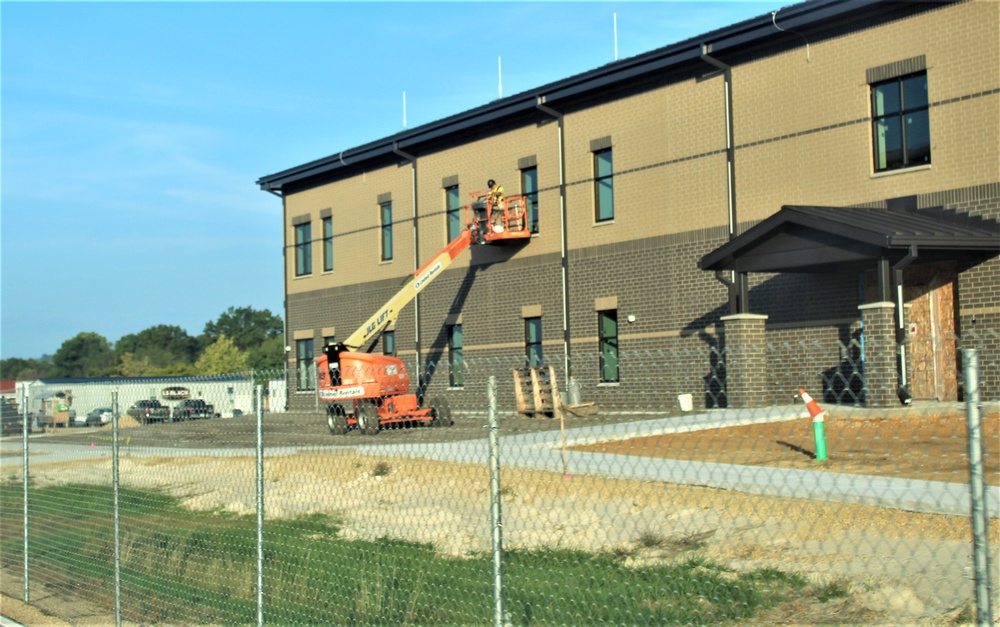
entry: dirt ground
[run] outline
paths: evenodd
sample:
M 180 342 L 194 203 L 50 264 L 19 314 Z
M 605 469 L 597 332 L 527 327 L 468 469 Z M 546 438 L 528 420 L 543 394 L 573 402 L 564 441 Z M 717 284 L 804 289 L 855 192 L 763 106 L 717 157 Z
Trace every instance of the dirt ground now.
M 576 450 L 637 456 L 860 474 L 960 483 L 969 483 L 966 416 L 956 413 L 916 418 L 861 418 L 829 416 L 824 422 L 827 456 L 825 461 L 816 461 L 816 445 L 812 420 L 805 419 L 608 442 L 574 448 Z M 994 414 L 982 417 L 984 476 L 989 485 L 1000 486 L 1000 416 Z
M 739 570 L 772 567 L 801 573 L 817 585 L 833 584 L 847 588 L 847 596 L 825 603 L 806 601 L 784 604 L 747 624 L 957 624 L 974 619 L 969 519 L 964 516 L 929 515 L 872 506 L 753 495 L 718 489 L 527 470 L 505 466 L 502 473 L 504 547 L 552 547 L 621 552 L 635 566 L 688 558 L 696 554 Z M 322 512 L 344 518 L 344 537 L 370 539 L 389 537 L 433 544 L 442 554 L 457 556 L 490 550 L 490 477 L 485 463 L 438 462 L 413 457 L 364 455 L 346 448 L 302 449 L 297 454 L 268 456 L 265 466 L 265 513 L 272 520 Z M 811 421 L 802 420 L 603 443 L 578 449 L 636 456 L 655 457 L 966 482 L 964 417 L 957 414 L 920 419 L 828 419 L 826 431 L 829 459 L 819 463 L 809 455 L 815 450 Z M 193 510 L 250 514 L 255 511 L 255 466 L 252 457 L 124 457 L 119 465 L 122 482 L 132 488 L 164 489 Z M 110 460 L 46 463 L 40 455 L 30 461 L 36 485 L 69 481 L 107 483 L 110 472 Z M 41 609 L 79 624 L 86 600 L 61 593 L 36 604 Z M 997 486 L 998 416 L 984 419 L 988 481 Z M 1000 547 L 1000 527 L 993 518 L 988 532 L 991 548 Z M 17 597 L 16 581 L 0 576 L 2 592 Z M 47 621 L 20 620 L 4 599 L 4 613 L 28 625 L 51 624 Z

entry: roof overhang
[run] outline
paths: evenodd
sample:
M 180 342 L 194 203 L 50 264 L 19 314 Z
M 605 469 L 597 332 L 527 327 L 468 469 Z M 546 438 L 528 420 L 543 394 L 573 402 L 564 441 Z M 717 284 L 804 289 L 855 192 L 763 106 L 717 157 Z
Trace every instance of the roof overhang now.
M 813 0 L 781 8 L 777 16 L 782 28 L 776 28 L 775 14 L 770 13 L 700 35 L 672 45 L 608 64 L 592 70 L 533 89 L 357 147 L 259 178 L 257 183 L 262 190 L 277 194 L 300 190 L 388 160 L 406 158 L 404 154 L 417 155 L 438 145 L 443 140 L 469 133 L 487 132 L 506 121 L 551 119 L 539 106 L 558 109 L 619 87 L 629 86 L 673 72 L 692 64 L 703 64 L 701 57 L 704 51 L 723 58 L 786 42 L 797 45 L 803 35 L 844 22 L 897 12 L 900 6 L 914 7 L 918 10 L 932 9 L 959 0 L 935 0 L 927 3 L 906 5 L 882 0 Z
M 874 260 L 885 259 L 894 264 L 908 255 L 916 254 L 915 262 L 959 261 L 975 264 L 1000 254 L 1000 225 L 995 221 L 939 208 L 914 210 L 803 206 L 785 206 L 780 211 L 703 257 L 697 264 L 702 270 L 774 273 L 782 272 L 821 273 L 841 272 L 845 270 L 871 268 Z

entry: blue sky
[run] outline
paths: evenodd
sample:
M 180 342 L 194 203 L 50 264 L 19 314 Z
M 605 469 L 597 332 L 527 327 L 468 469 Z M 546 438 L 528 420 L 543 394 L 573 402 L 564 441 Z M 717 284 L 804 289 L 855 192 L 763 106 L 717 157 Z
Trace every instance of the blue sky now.
M 281 201 L 255 186 L 256 179 L 490 102 L 499 97 L 498 57 L 502 67 L 502 93 L 509 96 L 614 61 L 616 19 L 618 58 L 629 57 L 780 8 L 779 2 L 629 2 L 393 3 L 7 2 L 0 3 L 0 326 L 0 356 L 30 358 L 54 353 L 64 341 L 83 331 L 95 331 L 112 341 L 158 324 L 178 325 L 194 336 L 230 306 L 268 309 L 282 317 Z

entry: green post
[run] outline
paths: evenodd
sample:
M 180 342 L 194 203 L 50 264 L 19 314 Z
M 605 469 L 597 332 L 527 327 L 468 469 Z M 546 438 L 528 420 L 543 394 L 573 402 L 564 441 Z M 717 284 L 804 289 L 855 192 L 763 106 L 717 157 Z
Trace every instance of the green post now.
M 813 418 L 814 435 L 816 447 L 816 461 L 824 461 L 827 457 L 825 433 L 825 429 L 824 414 L 822 413 Z

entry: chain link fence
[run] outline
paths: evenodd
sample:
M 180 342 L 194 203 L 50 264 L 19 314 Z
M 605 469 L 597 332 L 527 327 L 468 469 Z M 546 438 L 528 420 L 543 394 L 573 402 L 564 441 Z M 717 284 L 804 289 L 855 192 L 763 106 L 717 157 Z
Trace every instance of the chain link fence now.
M 746 410 L 728 407 L 725 366 L 735 348 L 587 354 L 579 351 L 550 367 L 527 368 L 522 357 L 480 355 L 473 350 L 432 363 L 405 364 L 424 413 L 417 419 L 363 429 L 352 401 L 332 411 L 299 372 L 252 373 L 195 379 L 131 380 L 25 387 L 20 412 L 29 430 L 2 439 L 0 591 L 71 623 L 136 624 L 671 624 L 990 623 L 997 601 L 988 575 L 997 563 L 1000 418 L 995 351 L 963 351 L 961 383 L 948 401 L 913 399 L 892 407 L 866 406 L 863 349 L 847 341 L 821 360 L 834 368 L 815 369 L 817 345 L 769 344 L 767 405 Z M 61 426 L 62 405 L 76 407 L 76 426 Z M 333 433 L 331 417 L 347 419 L 347 433 Z M 394 400 L 379 399 L 378 412 Z

